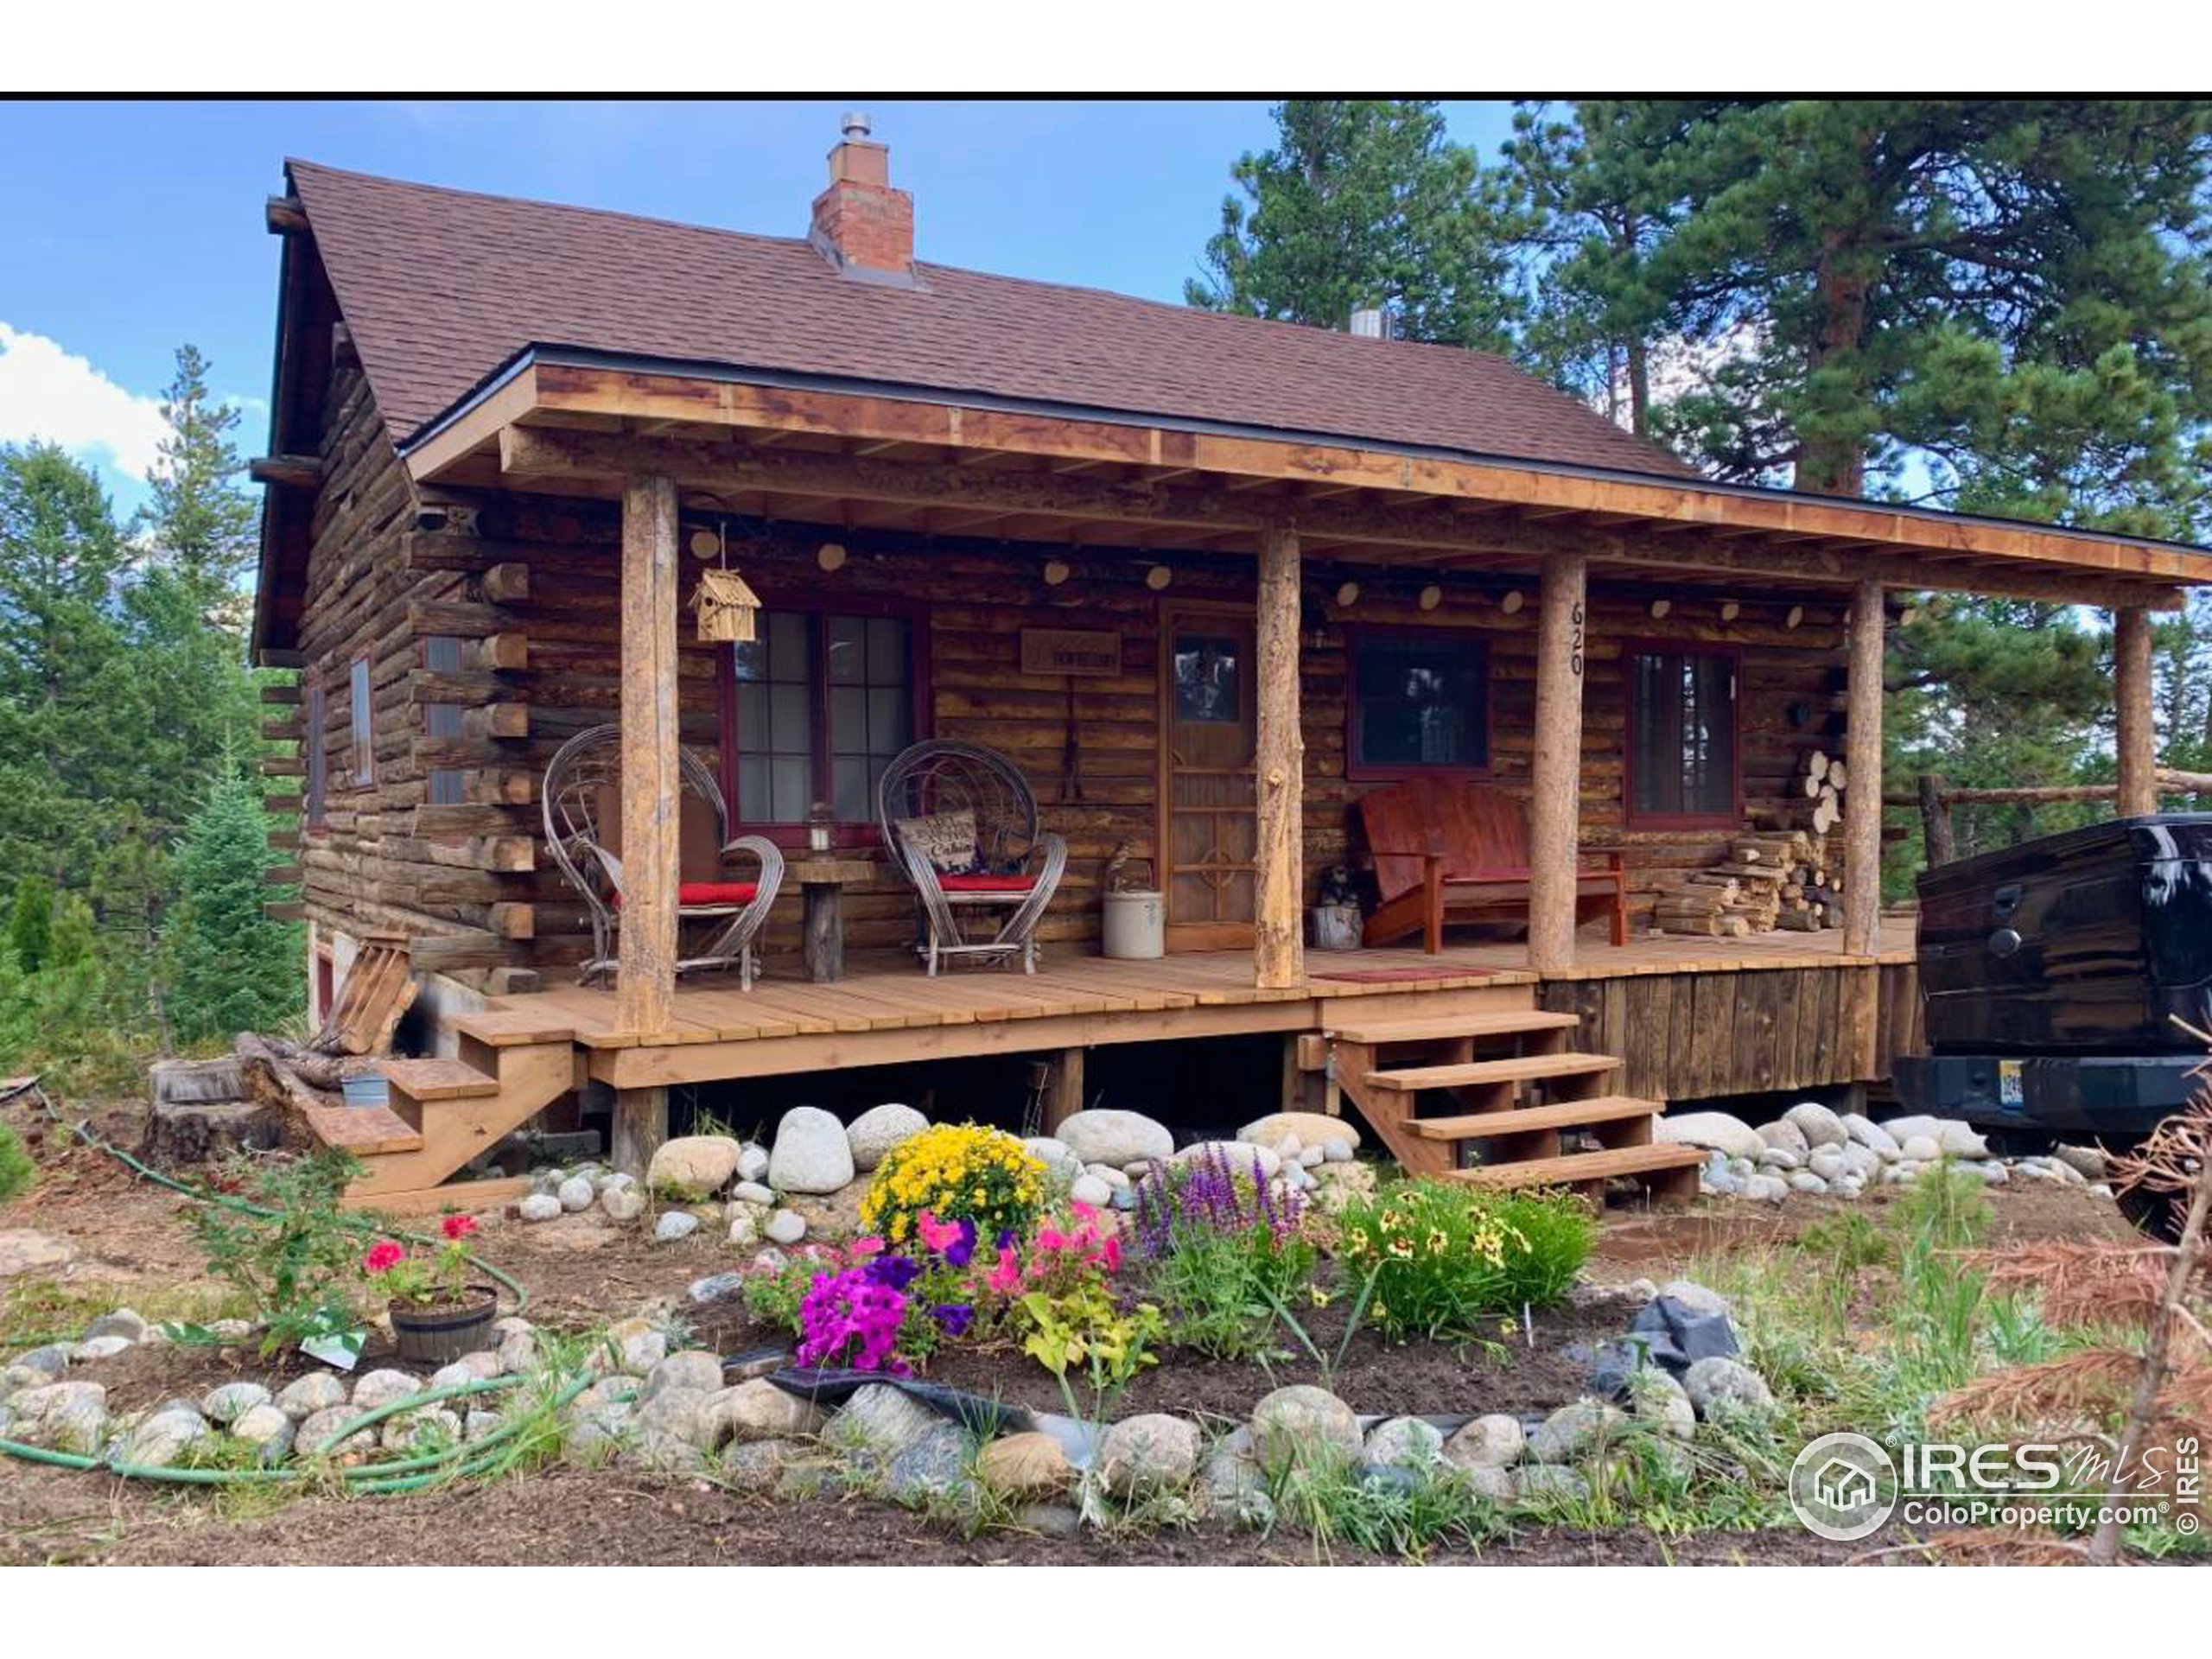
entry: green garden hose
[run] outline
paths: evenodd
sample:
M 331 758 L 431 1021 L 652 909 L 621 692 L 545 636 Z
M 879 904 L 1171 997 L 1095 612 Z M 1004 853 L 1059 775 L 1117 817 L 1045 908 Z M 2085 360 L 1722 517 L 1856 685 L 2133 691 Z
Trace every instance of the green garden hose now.
M 234 1196 L 207 1192 L 154 1169 L 95 1133 L 81 1120 L 73 1123 L 63 1116 L 43 1088 L 35 1082 L 30 1087 L 51 1120 L 72 1130 L 86 1144 L 113 1158 L 143 1179 L 195 1201 L 266 1218 L 278 1212 Z M 519 1314 L 529 1306 L 529 1293 L 522 1284 L 493 1264 L 473 1254 L 464 1257 L 470 1266 L 486 1274 L 515 1297 L 515 1314 Z M 365 1216 L 340 1215 L 341 1224 L 363 1231 L 385 1233 Z M 385 1234 L 409 1243 L 437 1247 L 444 1242 L 424 1235 L 399 1232 Z
M 455 1444 L 429 1453 L 378 1464 L 338 1467 L 331 1471 L 353 1493 L 414 1491 L 439 1479 L 463 1478 L 486 1471 L 500 1460 L 505 1444 L 528 1427 L 527 1418 L 503 1423 L 479 1440 Z M 80 1471 L 109 1473 L 123 1478 L 180 1484 L 217 1486 L 295 1484 L 322 1478 L 324 1471 L 289 1468 L 238 1470 L 200 1469 L 105 1462 L 99 1459 L 0 1439 L 0 1452 L 27 1461 Z M 518 1386 L 527 1379 L 513 1376 L 470 1382 L 416 1393 L 362 1414 L 327 1437 L 327 1444 L 337 1446 L 397 1413 L 415 1410 L 446 1400 L 503 1390 Z M 587 1376 L 569 1378 L 545 1408 L 555 1412 L 572 1402 L 589 1383 Z
M 528 1425 L 524 1419 L 503 1423 L 476 1442 L 465 1441 L 417 1457 L 331 1470 L 350 1492 L 366 1494 L 414 1491 L 441 1479 L 472 1478 L 497 1465 L 506 1445 Z M 115 1463 L 0 1438 L 0 1454 L 60 1468 L 171 1484 L 215 1486 L 293 1484 L 322 1478 L 324 1471 L 294 1468 L 237 1470 L 199 1469 Z M 101 1137 L 81 1121 L 71 1124 L 40 1085 L 32 1088 L 50 1119 L 72 1129 L 85 1144 L 111 1157 L 141 1177 L 190 1199 L 266 1218 L 278 1212 L 231 1195 L 212 1192 L 165 1175 Z M 366 1411 L 327 1438 L 334 1446 L 400 1412 L 416 1410 L 440 1402 L 514 1389 L 527 1379 L 508 1376 L 431 1389 Z M 469 1254 L 467 1262 L 513 1294 L 518 1313 L 529 1304 L 528 1292 L 518 1281 L 483 1258 Z M 588 1385 L 588 1377 L 568 1379 L 546 1408 L 550 1412 L 565 1407 Z M 344 1217 L 340 1220 L 362 1230 L 383 1232 L 365 1217 Z M 437 1245 L 442 1240 L 401 1232 L 394 1236 L 410 1243 Z

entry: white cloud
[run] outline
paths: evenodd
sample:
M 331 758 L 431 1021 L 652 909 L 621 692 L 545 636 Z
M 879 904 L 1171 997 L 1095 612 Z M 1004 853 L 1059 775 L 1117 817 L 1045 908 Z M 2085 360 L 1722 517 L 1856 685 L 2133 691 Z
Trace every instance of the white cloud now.
M 83 458 L 98 458 L 118 473 L 143 483 L 157 461 L 157 446 L 166 432 L 157 397 L 133 393 L 108 378 L 86 359 L 69 353 L 57 341 L 0 323 L 0 442 L 51 442 Z

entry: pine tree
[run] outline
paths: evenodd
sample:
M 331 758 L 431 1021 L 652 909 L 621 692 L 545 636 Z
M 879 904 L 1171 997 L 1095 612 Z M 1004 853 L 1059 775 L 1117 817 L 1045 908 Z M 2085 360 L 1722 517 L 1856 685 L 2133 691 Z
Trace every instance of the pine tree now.
M 1847 494 L 1894 488 L 1970 510 L 2181 536 L 2204 514 L 2205 422 L 2212 411 L 2212 353 L 2202 247 L 2212 147 L 2212 105 L 2179 100 L 1727 100 L 1696 107 L 1649 175 L 1650 200 L 1673 220 L 1642 264 L 1657 326 L 1727 356 L 1700 389 L 1676 401 L 1663 429 L 1722 476 Z
M 36 973 L 43 968 L 52 950 L 55 893 L 52 882 L 44 874 L 34 872 L 22 877 L 15 887 L 5 940 L 17 966 L 25 973 Z
M 1700 106 L 1679 100 L 1586 100 L 1573 105 L 1569 118 L 1555 118 L 1549 103 L 1529 102 L 1518 108 L 1503 155 L 1518 213 L 1513 229 L 1535 288 L 1522 353 L 1534 367 L 1640 435 L 1649 433 L 1654 392 L 1652 373 L 1665 297 L 1652 289 L 1649 257 L 1679 219 L 1681 206 L 1663 177 L 1666 158 Z
M 127 796 L 135 774 L 134 718 L 119 716 L 111 697 L 124 663 L 124 642 L 118 593 L 124 574 L 124 550 L 107 499 L 91 474 L 54 445 L 0 446 L 0 868 L 17 875 L 41 873 L 60 889 L 84 885 L 104 837 L 108 803 Z
M 244 467 L 232 435 L 239 422 L 238 410 L 213 399 L 207 385 L 207 364 L 196 347 L 188 343 L 175 352 L 175 376 L 162 395 L 161 412 L 170 430 L 158 446 L 158 461 L 149 478 L 151 500 L 140 517 L 162 563 L 196 593 L 216 603 L 235 599 L 238 582 L 251 565 L 255 550 L 256 508 L 238 482 Z
M 297 1014 L 302 997 L 297 928 L 273 922 L 265 915 L 268 822 L 250 780 L 234 772 L 218 779 L 189 825 L 174 861 L 178 883 L 178 898 L 168 918 L 163 948 L 168 986 L 168 1009 L 178 1042 L 188 1045 L 226 1039 L 239 1031 L 273 1029 Z
M 1516 306 L 1499 195 L 1481 174 L 1473 150 L 1449 141 L 1440 107 L 1428 100 L 1287 100 L 1273 111 L 1280 137 L 1276 148 L 1239 158 L 1231 175 L 1243 194 L 1224 200 L 1221 227 L 1205 245 L 1203 276 L 1185 284 L 1189 304 L 1340 330 L 1356 308 L 1388 308 L 1402 338 L 1493 350 L 1507 349 Z
M 123 599 L 129 654 L 106 692 L 136 734 L 137 775 L 117 810 L 124 831 L 111 841 L 97 870 L 103 922 L 133 947 L 118 959 L 118 973 L 130 977 L 166 1046 L 168 1021 L 156 950 L 172 893 L 168 854 L 204 799 L 211 779 L 257 756 L 257 681 L 245 658 L 246 594 L 238 584 L 252 557 L 255 509 L 239 484 L 244 467 L 231 438 L 238 412 L 214 401 L 207 385 L 207 365 L 188 344 L 176 353 L 176 373 L 162 402 L 169 425 L 151 481 L 151 500 L 135 524 L 139 564 Z

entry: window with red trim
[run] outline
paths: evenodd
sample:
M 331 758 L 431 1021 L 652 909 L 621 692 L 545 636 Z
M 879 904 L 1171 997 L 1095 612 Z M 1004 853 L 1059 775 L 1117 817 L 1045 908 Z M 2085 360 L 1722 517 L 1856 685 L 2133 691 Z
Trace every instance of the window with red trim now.
M 1478 634 L 1452 631 L 1400 629 L 1349 631 L 1348 767 L 1353 778 L 1391 778 L 1419 772 L 1484 773 L 1491 765 L 1488 645 Z
M 1643 823 L 1732 823 L 1740 817 L 1738 767 L 1737 662 L 1732 654 L 1639 650 L 1628 652 L 1628 810 L 1630 822 Z
M 910 607 L 840 602 L 814 608 L 769 598 L 759 620 L 756 640 L 728 648 L 722 708 L 725 776 L 734 821 L 772 831 L 804 826 L 815 801 L 824 802 L 848 839 L 861 839 L 874 821 L 876 785 L 889 761 L 917 738 L 926 724 L 926 677 L 923 658 L 925 621 Z
M 369 786 L 375 782 L 373 746 L 372 696 L 371 664 L 367 657 L 355 658 L 351 665 L 350 692 L 350 728 L 352 747 L 352 785 L 357 788 Z

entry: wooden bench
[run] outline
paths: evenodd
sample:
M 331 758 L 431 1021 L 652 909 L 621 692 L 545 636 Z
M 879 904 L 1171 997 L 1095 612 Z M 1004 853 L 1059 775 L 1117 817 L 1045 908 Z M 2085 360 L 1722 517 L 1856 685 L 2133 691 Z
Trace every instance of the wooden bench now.
M 1517 799 L 1498 790 L 1459 779 L 1415 778 L 1371 791 L 1357 803 L 1379 887 L 1380 905 L 1363 926 L 1364 944 L 1385 945 L 1420 932 L 1428 954 L 1440 953 L 1446 921 L 1527 923 L 1531 878 L 1524 808 Z M 1626 880 L 1620 853 L 1611 852 L 1577 862 L 1576 922 L 1608 917 L 1614 946 L 1627 943 Z

